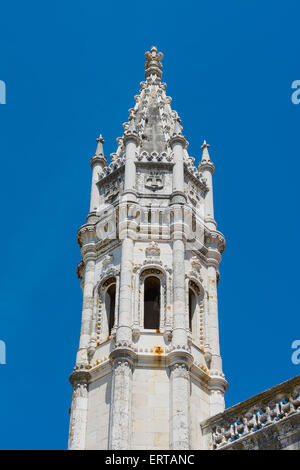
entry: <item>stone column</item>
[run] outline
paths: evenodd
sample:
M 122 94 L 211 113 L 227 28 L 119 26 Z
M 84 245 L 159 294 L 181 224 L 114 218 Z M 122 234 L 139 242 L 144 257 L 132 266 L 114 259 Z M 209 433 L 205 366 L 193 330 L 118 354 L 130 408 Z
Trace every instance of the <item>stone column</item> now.
M 210 349 L 212 356 L 211 364 L 211 368 L 216 369 L 222 372 L 222 363 L 220 354 L 219 335 L 218 312 L 217 287 L 217 282 L 216 267 L 213 265 L 209 265 L 207 269 L 207 280 L 208 302 L 208 319 L 209 337 Z
M 172 412 L 172 420 L 170 441 L 171 441 L 171 450 L 188 450 L 190 447 L 190 377 L 188 364 L 178 362 L 170 367 L 170 382 L 171 387 L 170 400 L 170 405 Z
M 205 215 L 204 213 L 206 225 L 209 229 L 216 230 L 217 225 L 214 219 L 213 189 L 213 185 L 212 176 L 214 172 L 215 168 L 213 163 L 210 159 L 209 152 L 208 153 L 209 143 L 208 145 L 205 140 L 201 148 L 203 149 L 202 159 L 198 167 L 199 171 L 202 172 L 204 179 L 206 179 L 207 188 L 208 190 L 205 197 Z
M 183 144 L 181 140 L 177 141 L 175 139 L 172 147 L 174 156 L 173 179 L 173 192 L 178 191 L 183 192 L 184 190 L 184 178 L 183 155 Z
M 109 435 L 109 449 L 118 450 L 126 450 L 130 449 L 131 417 L 132 378 L 132 362 L 126 357 L 122 357 L 117 353 L 113 362 L 113 379 L 112 388 L 113 392 L 111 404 L 111 418 L 112 424 Z
M 178 239 L 173 241 L 173 338 L 172 343 L 174 347 L 186 347 L 188 343 L 187 339 L 186 320 L 185 288 L 185 277 L 184 254 L 185 253 L 184 246 L 184 240 Z
M 132 344 L 132 329 L 133 315 L 132 300 L 133 292 L 132 271 L 134 255 L 134 242 L 135 234 L 128 229 L 127 217 L 128 209 L 128 202 L 136 202 L 135 187 L 135 178 L 136 174 L 135 165 L 135 155 L 138 138 L 134 131 L 130 130 L 125 134 L 124 141 L 126 148 L 124 192 L 120 209 L 120 215 L 122 212 L 122 219 L 119 224 L 120 236 L 122 240 L 119 301 L 119 315 L 116 334 L 116 346 L 110 356 L 113 366 L 113 372 L 111 422 L 109 444 L 109 449 L 120 450 L 125 450 L 130 448 L 130 439 L 132 380 L 132 373 L 135 357 Z
M 96 213 L 100 206 L 99 190 L 97 186 L 97 182 L 99 181 L 99 175 L 104 167 L 108 164 L 103 153 L 103 145 L 104 141 L 101 135 L 97 140 L 98 144 L 95 155 L 91 158 L 92 178 L 91 190 L 90 207 L 90 214 Z
M 174 156 L 173 179 L 173 188 L 171 208 L 174 214 L 173 235 L 173 317 L 172 340 L 172 349 L 168 356 L 170 371 L 170 447 L 174 450 L 188 450 L 190 447 L 190 380 L 189 369 L 192 359 L 189 349 L 186 322 L 185 260 L 185 246 L 183 228 L 183 223 L 184 205 L 186 201 L 184 191 L 184 148 L 186 142 L 179 129 L 179 125 L 177 125 L 177 133 L 174 134 L 170 142 L 172 146 Z
M 117 335 L 116 339 L 117 343 L 124 341 L 131 344 L 132 338 L 132 332 L 131 328 L 132 320 L 132 298 L 133 292 L 132 273 L 132 269 L 134 250 L 134 241 L 129 238 L 125 238 L 122 242 L 121 268 L 120 277 L 119 310 L 119 319 L 117 329 Z
M 91 329 L 91 324 L 93 313 L 93 304 L 94 302 L 93 293 L 95 282 L 95 253 L 87 253 L 84 258 L 85 266 L 84 278 L 83 297 L 82 317 L 80 337 L 79 348 L 77 353 L 76 364 L 88 364 L 88 351 Z
M 126 155 L 125 168 L 125 172 L 124 191 L 130 191 L 134 189 L 135 185 L 135 178 L 136 174 L 135 159 L 136 145 L 136 141 L 133 137 L 128 137 L 125 142 L 126 142 Z
M 208 337 L 211 355 L 210 370 L 210 379 L 208 385 L 210 392 L 210 416 L 223 412 L 225 408 L 224 395 L 228 385 L 222 371 L 222 361 L 220 353 L 219 334 L 218 309 L 217 290 L 217 269 L 221 258 L 219 242 L 223 242 L 224 240 L 222 236 L 215 232 L 214 234 L 210 234 L 208 241 L 208 253 L 207 282 L 208 304 Z
M 88 371 L 75 368 L 74 372 L 70 375 L 70 381 L 73 387 L 73 393 L 71 409 L 70 426 L 68 446 L 68 450 L 81 450 L 85 449 L 86 430 L 87 422 L 88 398 L 88 381 L 90 375 Z

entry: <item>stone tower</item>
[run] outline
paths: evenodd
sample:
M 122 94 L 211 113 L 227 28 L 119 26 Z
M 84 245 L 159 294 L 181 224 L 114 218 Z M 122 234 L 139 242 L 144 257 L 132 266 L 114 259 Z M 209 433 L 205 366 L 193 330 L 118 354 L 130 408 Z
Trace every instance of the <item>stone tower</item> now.
M 117 139 L 117 152 L 110 155 L 109 166 L 104 155 L 102 135 L 97 140 L 97 150 L 91 160 L 92 178 L 90 209 L 86 222 L 77 232 L 82 258 L 77 268 L 83 292 L 83 300 L 80 342 L 75 366 L 70 378 L 74 390 L 71 409 L 69 449 L 202 449 L 203 445 L 200 422 L 224 410 L 224 396 L 227 386 L 222 369 L 219 344 L 217 292 L 221 254 L 225 246 L 224 237 L 216 228 L 214 217 L 212 176 L 215 170 L 205 141 L 202 146 L 202 158 L 197 169 L 187 151 L 188 143 L 183 134 L 177 112 L 171 109 L 171 98 L 166 95 L 166 84 L 161 81 L 163 55 L 154 46 L 145 55 L 145 79 L 125 124 L 123 136 Z

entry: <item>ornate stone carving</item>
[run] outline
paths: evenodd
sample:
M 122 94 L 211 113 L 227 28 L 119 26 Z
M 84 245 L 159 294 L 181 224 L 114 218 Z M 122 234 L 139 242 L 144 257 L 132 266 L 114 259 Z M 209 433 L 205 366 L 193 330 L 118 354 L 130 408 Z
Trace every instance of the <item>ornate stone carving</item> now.
M 151 170 L 148 175 L 145 175 L 145 181 L 144 185 L 145 187 L 154 191 L 161 189 L 164 187 L 163 179 L 164 177 L 162 173 L 156 170 Z
M 201 264 L 200 260 L 198 256 L 194 255 L 195 256 L 192 256 L 190 261 L 193 269 L 194 270 L 199 273 L 200 273 L 201 268 Z
M 174 377 L 182 377 L 188 379 L 189 379 L 189 371 L 187 365 L 180 363 L 176 363 L 171 366 L 171 370 L 173 374 Z
M 260 439 L 253 434 L 264 429 L 264 428 L 278 423 L 286 418 L 300 413 L 300 385 L 294 383 L 300 382 L 299 376 L 290 381 L 275 387 L 269 391 L 261 393 L 257 396 L 227 410 L 217 419 L 211 418 L 211 427 L 213 448 L 216 449 L 232 446 L 240 439 L 245 440 L 246 436 L 251 435 L 256 439 L 259 448 L 261 444 Z M 274 436 L 274 431 L 269 430 L 273 436 L 269 435 L 269 442 Z M 253 447 L 254 441 L 251 443 L 248 439 L 248 446 Z M 207 426 L 204 423 L 203 427 Z
M 160 255 L 160 249 L 158 245 L 155 241 L 152 241 L 149 245 L 145 250 L 146 256 L 148 258 L 158 259 Z
M 107 185 L 104 190 L 105 191 L 104 196 L 105 203 L 112 203 L 120 193 L 120 186 L 119 181 L 113 181 L 113 182 Z

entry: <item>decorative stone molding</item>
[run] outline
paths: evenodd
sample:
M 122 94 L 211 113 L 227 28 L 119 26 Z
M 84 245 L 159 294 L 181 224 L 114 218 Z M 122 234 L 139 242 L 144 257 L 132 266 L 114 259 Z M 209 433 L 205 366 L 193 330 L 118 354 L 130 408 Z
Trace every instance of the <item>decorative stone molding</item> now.
M 199 257 L 195 255 L 193 255 L 190 260 L 192 267 L 194 271 L 200 273 L 200 271 L 202 267 Z
M 168 152 L 163 152 L 157 153 L 159 152 L 154 151 L 150 153 L 144 150 L 139 154 L 137 156 L 137 161 L 140 163 L 144 163 L 149 162 L 162 164 L 160 163 L 168 163 L 172 162 L 173 158 L 173 156 L 172 152 L 166 153 Z
M 99 163 L 103 165 L 103 167 L 106 167 L 107 163 L 107 160 L 105 156 L 103 155 L 95 155 L 91 158 L 90 165 L 92 169 L 96 163 Z
M 106 254 L 103 259 L 102 265 L 106 268 L 108 267 L 106 266 L 112 265 L 113 259 L 114 259 L 113 254 Z
M 146 62 L 145 65 L 145 78 L 147 78 L 151 76 L 152 75 L 156 75 L 160 80 L 162 76 L 162 74 L 161 70 L 162 66 L 161 61 L 163 57 L 163 55 L 161 52 L 157 52 L 157 48 L 152 46 L 151 50 L 145 53 Z
M 160 254 L 160 249 L 158 245 L 155 241 L 152 241 L 145 250 L 146 256 L 148 258 L 155 259 L 155 260 L 159 258 Z
M 77 278 L 81 280 L 82 280 L 84 275 L 85 265 L 83 261 L 84 260 L 80 260 L 77 266 Z
M 264 429 L 278 423 L 283 420 L 296 414 L 300 415 L 300 376 L 297 377 L 272 388 L 228 409 L 223 413 L 209 419 L 205 422 L 201 424 L 204 434 L 211 436 L 211 444 L 214 449 L 222 449 L 233 448 L 239 440 L 248 440 L 248 436 L 255 437 L 254 435 Z
M 205 233 L 205 245 L 210 248 L 217 250 L 222 254 L 224 252 L 225 248 L 225 240 L 224 236 L 221 232 L 215 231 L 210 231 L 206 230 Z
M 96 239 L 96 232 L 95 225 L 90 225 L 84 224 L 78 231 L 77 237 L 77 241 L 81 249 L 83 245 L 91 243 L 95 243 Z
M 188 379 L 189 379 L 189 370 L 186 364 L 180 363 L 176 363 L 172 365 L 171 364 L 170 368 L 175 377 L 182 377 Z
M 145 188 L 151 189 L 153 191 L 159 190 L 163 188 L 164 186 L 164 175 L 160 172 L 156 170 L 150 170 L 149 174 L 145 176 L 145 182 L 144 184 Z

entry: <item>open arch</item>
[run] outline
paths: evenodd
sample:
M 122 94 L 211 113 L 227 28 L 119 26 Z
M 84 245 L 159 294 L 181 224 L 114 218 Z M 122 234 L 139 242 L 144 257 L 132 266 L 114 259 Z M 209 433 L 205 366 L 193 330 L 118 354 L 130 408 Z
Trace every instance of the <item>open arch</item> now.
M 160 289 L 161 291 L 160 283 L 160 279 L 155 276 L 148 276 L 144 282 L 144 329 L 160 329 L 160 311 L 161 307 L 160 302 Z
M 195 335 L 197 328 L 196 308 L 197 306 L 197 297 L 193 289 L 189 288 L 189 328 L 193 336 Z
M 101 332 L 101 336 L 104 338 L 111 335 L 112 330 L 114 326 L 115 322 L 116 296 L 116 277 L 110 277 L 103 282 L 100 289 L 101 295 L 100 297 L 102 306 L 101 311 L 102 309 Z
M 106 309 L 107 318 L 108 332 L 109 337 L 111 334 L 112 329 L 114 325 L 115 315 L 115 311 L 116 291 L 116 284 L 114 283 L 110 285 L 106 291 L 105 299 Z

